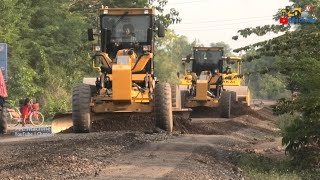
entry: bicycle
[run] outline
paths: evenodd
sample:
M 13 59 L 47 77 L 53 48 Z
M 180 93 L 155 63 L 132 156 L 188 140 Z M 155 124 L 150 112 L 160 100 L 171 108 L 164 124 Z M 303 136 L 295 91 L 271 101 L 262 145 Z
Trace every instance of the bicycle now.
M 33 103 L 35 104 L 32 104 L 30 111 L 29 109 L 28 117 L 26 123 L 30 123 L 35 126 L 39 126 L 43 124 L 44 120 L 44 116 L 41 112 L 37 111 L 39 110 L 39 104 L 37 103 Z M 9 113 L 11 119 L 17 120 L 17 122 L 16 126 L 21 122 L 22 124 L 23 119 L 21 117 L 21 113 L 19 109 L 17 108 L 9 109 L 8 107 L 7 110 Z

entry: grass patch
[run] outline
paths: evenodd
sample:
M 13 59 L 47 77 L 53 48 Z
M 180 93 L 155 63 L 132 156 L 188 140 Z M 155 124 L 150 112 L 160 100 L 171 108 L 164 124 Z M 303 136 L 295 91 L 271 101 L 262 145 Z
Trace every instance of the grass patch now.
M 308 180 L 319 179 L 320 175 L 320 172 L 313 171 L 309 169 L 303 169 L 293 165 L 288 159 L 282 160 L 277 160 L 255 154 L 241 154 L 232 158 L 232 162 L 237 166 L 243 170 L 245 175 L 251 179 L 268 180 L 298 180 L 303 179 Z
M 279 115 L 276 124 L 281 130 L 281 132 L 285 132 L 285 129 L 289 126 L 294 122 L 295 116 L 287 113 L 285 114 Z

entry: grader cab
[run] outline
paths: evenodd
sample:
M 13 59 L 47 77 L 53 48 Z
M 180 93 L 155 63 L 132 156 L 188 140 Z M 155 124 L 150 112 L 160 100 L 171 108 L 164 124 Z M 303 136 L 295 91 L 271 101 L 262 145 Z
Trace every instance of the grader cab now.
M 223 77 L 223 86 L 226 90 L 231 92 L 232 96 L 232 100 L 235 101 L 240 102 L 248 106 L 250 106 L 251 97 L 250 95 L 250 91 L 248 87 L 249 86 L 245 86 L 245 81 L 243 76 L 241 73 L 241 58 L 239 57 L 224 57 L 224 65 L 222 77 Z
M 74 133 L 86 133 L 91 131 L 92 127 L 92 122 L 96 114 L 109 116 L 114 113 L 120 114 L 141 113 L 154 115 L 157 127 L 171 133 L 173 129 L 173 112 L 181 112 L 181 103 L 180 92 L 177 86 L 172 86 L 166 83 L 159 83 L 154 75 L 154 47 L 155 35 L 161 38 L 165 34 L 163 26 L 155 21 L 155 8 L 114 8 L 102 7 L 99 11 L 99 25 L 97 29 L 88 29 L 88 39 L 96 44 L 93 45 L 94 53 L 92 60 L 92 65 L 98 72 L 97 77 L 87 77 L 83 79 L 83 83 L 78 85 L 73 89 L 72 104 L 72 122 Z M 146 116 L 151 120 L 151 115 Z
M 193 109 L 195 108 L 202 107 L 214 108 L 221 107 L 221 116 L 224 118 L 229 118 L 231 114 L 231 93 L 223 90 L 222 82 L 222 76 L 223 58 L 222 60 L 224 54 L 223 47 L 193 47 L 193 57 L 188 56 L 184 62 L 192 63 L 192 69 L 191 73 L 192 79 L 192 83 L 184 93 L 184 98 L 183 103 L 185 107 Z

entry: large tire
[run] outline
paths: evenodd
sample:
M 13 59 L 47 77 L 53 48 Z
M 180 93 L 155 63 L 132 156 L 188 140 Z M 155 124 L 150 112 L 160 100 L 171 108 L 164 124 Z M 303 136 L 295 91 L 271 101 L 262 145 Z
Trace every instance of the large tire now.
M 185 108 L 186 99 L 188 98 L 189 94 L 190 93 L 186 90 L 182 90 L 181 93 L 181 108 Z
M 6 114 L 7 115 L 5 111 L 7 109 L 4 107 L 5 103 L 5 99 L 2 97 L 0 97 L 0 134 L 8 133 L 7 132 L 7 127 L 8 129 L 7 122 L 7 118 Z
M 173 129 L 173 119 L 171 93 L 171 88 L 169 84 L 167 83 L 163 83 L 165 84 L 159 83 L 161 84 L 156 84 L 155 91 L 154 89 L 155 99 L 154 97 L 155 105 L 155 112 L 156 126 L 168 132 L 168 133 L 172 133 Z
M 91 101 L 91 96 L 92 92 L 90 85 L 85 84 L 81 84 L 74 87 L 73 91 L 72 100 L 72 111 L 73 129 L 74 133 L 88 133 L 91 131 L 92 123 L 92 117 L 90 105 Z
M 231 91 L 231 101 L 234 102 L 232 103 L 237 102 L 237 93 L 233 91 Z
M 231 114 L 231 92 L 227 91 L 223 91 L 221 94 L 220 100 L 221 112 L 221 117 L 224 118 L 230 118 Z
M 0 134 L 8 133 L 7 132 L 7 119 L 3 111 L 3 108 L 0 112 Z
M 172 107 L 176 107 L 177 106 L 176 101 L 176 94 L 177 96 L 176 89 L 176 85 L 171 85 L 171 95 L 172 103 Z

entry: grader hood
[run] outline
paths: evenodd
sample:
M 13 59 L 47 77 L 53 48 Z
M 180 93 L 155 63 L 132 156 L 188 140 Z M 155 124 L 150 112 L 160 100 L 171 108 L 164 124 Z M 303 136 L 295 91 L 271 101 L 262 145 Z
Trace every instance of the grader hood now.
M 131 65 L 129 64 L 114 64 L 112 70 L 112 77 L 113 77 L 112 81 L 112 85 L 113 89 L 116 89 L 116 91 L 113 91 L 112 98 L 112 100 L 117 101 L 126 101 L 131 102 L 132 81 L 131 74 Z M 124 56 L 123 60 L 125 58 Z

